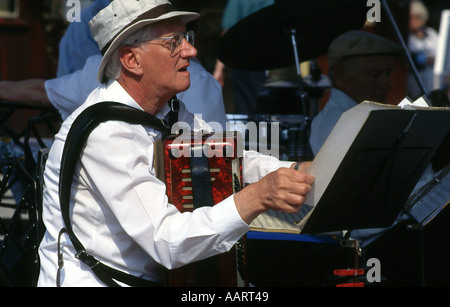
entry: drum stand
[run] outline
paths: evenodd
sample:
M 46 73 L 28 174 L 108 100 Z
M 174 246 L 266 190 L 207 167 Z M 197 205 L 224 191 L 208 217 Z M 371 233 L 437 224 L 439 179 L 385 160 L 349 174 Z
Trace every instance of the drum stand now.
M 302 114 L 305 115 L 306 123 L 305 134 L 306 132 L 305 141 L 305 146 L 304 150 L 305 154 L 305 160 L 307 161 L 313 158 L 312 152 L 309 145 L 309 140 L 311 125 L 312 118 L 316 115 L 317 111 L 317 106 L 312 107 L 311 103 L 310 98 L 307 93 L 304 89 L 303 82 L 300 69 L 300 64 L 297 46 L 296 29 L 293 28 L 289 30 L 285 30 L 290 37 L 293 49 L 294 55 L 295 64 L 297 75 L 296 79 L 298 84 L 297 95 L 300 101 Z
M 365 287 L 365 281 L 363 275 L 365 271 L 364 268 L 361 268 L 362 251 L 359 240 L 350 238 L 350 232 L 349 230 L 343 238 L 339 239 L 341 247 L 348 248 L 352 249 L 354 254 L 353 257 L 353 268 L 339 269 L 335 269 L 333 273 L 335 277 L 339 278 L 340 282 L 336 284 L 336 287 Z
M 295 28 L 290 30 L 286 30 L 286 32 L 290 35 L 294 54 L 295 65 L 297 74 L 298 89 L 297 93 L 300 100 L 301 106 L 301 110 L 302 114 L 307 115 L 312 115 L 308 113 L 309 109 L 310 109 L 307 104 L 308 96 L 306 92 L 304 91 L 302 78 L 300 69 L 299 54 L 298 56 L 297 41 L 295 36 L 296 32 Z

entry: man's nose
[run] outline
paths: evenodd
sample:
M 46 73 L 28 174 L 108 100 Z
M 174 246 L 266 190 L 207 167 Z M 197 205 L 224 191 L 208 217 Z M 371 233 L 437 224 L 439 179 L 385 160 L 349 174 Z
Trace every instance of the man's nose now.
M 181 52 L 181 57 L 186 58 L 191 58 L 196 56 L 198 52 L 196 48 L 185 39 L 183 39 L 183 46 Z

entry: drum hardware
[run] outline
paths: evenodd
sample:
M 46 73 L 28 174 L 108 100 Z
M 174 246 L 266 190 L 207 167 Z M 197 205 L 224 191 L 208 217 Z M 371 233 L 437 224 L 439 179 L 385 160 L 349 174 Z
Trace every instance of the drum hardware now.
M 353 267 L 344 269 L 336 269 L 332 272 L 334 276 L 338 277 L 339 283 L 336 284 L 336 287 L 364 287 L 365 283 L 365 278 L 364 274 L 365 272 L 364 268 L 360 268 L 361 259 L 362 257 L 362 249 L 359 240 L 350 238 L 350 232 L 346 232 L 343 238 L 339 239 L 341 247 L 353 249 Z
M 312 156 L 309 144 L 309 130 L 308 130 L 310 119 L 302 115 L 274 114 L 258 114 L 253 116 L 249 116 L 244 114 L 227 114 L 227 130 L 236 131 L 240 132 L 244 140 L 244 148 L 247 150 L 254 150 L 259 151 L 267 149 L 272 151 L 278 150 L 278 154 L 277 159 L 289 161 L 300 161 L 309 160 Z M 278 135 L 273 136 L 272 125 L 277 123 Z M 256 136 L 249 134 L 255 131 L 259 134 Z M 279 140 L 273 140 L 272 137 L 277 137 Z M 249 127 L 254 129 L 248 129 Z
M 342 0 L 338 1 L 322 0 L 307 1 L 283 0 L 263 8 L 251 14 L 234 25 L 220 38 L 218 57 L 227 67 L 244 70 L 269 70 L 291 66 L 301 62 L 309 61 L 327 53 L 328 47 L 333 39 L 345 32 L 362 28 L 366 20 L 367 7 L 365 1 L 355 0 Z M 264 48 L 258 48 L 263 44 Z
M 366 7 L 364 1 L 354 0 L 331 1 L 327 0 L 303 1 L 291 1 L 285 0 L 276 2 L 244 18 L 232 27 L 220 38 L 218 58 L 228 67 L 243 70 L 269 70 L 287 67 L 295 65 L 297 73 L 295 78 L 288 81 L 297 88 L 296 99 L 301 104 L 297 113 L 313 117 L 318 111 L 318 106 L 311 106 L 311 101 L 300 73 L 300 63 L 314 59 L 326 53 L 329 45 L 334 38 L 347 31 L 362 28 L 366 18 Z M 264 42 L 264 48 L 257 48 Z M 320 16 L 316 13 L 320 11 Z
M 288 93 L 288 99 L 296 99 L 301 100 L 298 95 L 302 92 L 307 93 L 306 97 L 307 101 L 302 106 L 302 114 L 309 117 L 314 117 L 318 112 L 319 100 L 327 89 L 331 88 L 331 83 L 328 77 L 323 74 L 318 64 L 317 60 L 312 60 L 301 64 L 306 71 L 301 73 L 301 81 L 299 82 L 298 70 L 294 67 L 283 68 L 269 71 L 268 72 L 267 82 L 263 86 L 274 94 L 279 94 L 281 99 Z

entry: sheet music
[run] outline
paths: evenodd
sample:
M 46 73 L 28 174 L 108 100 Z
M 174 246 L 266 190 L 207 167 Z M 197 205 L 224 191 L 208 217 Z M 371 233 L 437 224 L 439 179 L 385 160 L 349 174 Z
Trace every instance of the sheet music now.
M 370 137 L 370 143 L 364 138 L 359 137 L 356 148 L 352 148 L 355 159 L 352 163 L 360 166 L 352 168 L 348 167 L 350 160 L 346 161 L 346 176 L 359 176 L 355 184 L 368 184 L 364 174 L 371 174 L 376 168 L 378 164 L 386 160 L 390 153 L 386 146 L 395 145 L 399 134 L 390 134 L 388 139 L 379 137 L 380 133 L 376 133 L 385 118 L 390 119 L 389 124 L 383 126 L 384 132 L 388 129 L 394 129 L 399 133 L 403 132 L 403 144 L 409 149 L 401 151 L 401 161 L 396 162 L 398 169 L 403 171 L 397 175 L 403 179 L 406 170 L 413 172 L 415 168 L 409 167 L 408 163 L 412 162 L 414 167 L 419 167 L 426 152 L 420 148 L 432 148 L 447 128 L 450 110 L 446 108 L 438 108 L 424 107 L 427 102 L 424 96 L 413 102 L 406 97 L 402 103 L 404 109 L 411 109 L 418 112 L 398 112 L 403 107 L 399 106 L 382 104 L 367 101 L 362 103 L 343 114 L 310 166 L 308 173 L 312 174 L 316 179 L 299 215 L 290 215 L 278 212 L 268 212 L 259 216 L 249 227 L 254 230 L 267 231 L 305 233 L 313 231 L 330 231 L 335 228 L 338 220 L 342 224 L 354 226 L 354 220 L 347 215 L 338 217 L 333 214 L 329 214 L 333 209 L 333 200 L 329 192 L 319 214 L 321 219 L 325 216 L 325 220 L 319 228 L 316 206 L 318 204 L 352 145 L 362 132 Z M 365 203 L 366 211 L 356 210 L 354 215 L 364 212 L 364 218 L 357 217 L 365 221 L 354 227 L 370 226 L 381 223 L 389 223 L 396 213 L 387 216 L 381 209 L 375 219 L 368 212 L 379 207 L 377 202 Z M 364 199 L 365 195 L 354 193 L 349 194 L 346 189 L 339 189 L 339 199 L 353 197 L 358 201 Z M 428 128 L 428 119 L 435 119 L 433 127 L 435 134 L 425 137 L 417 131 Z M 405 134 L 405 127 L 409 128 L 415 123 L 413 133 Z M 365 170 L 359 171 L 362 162 L 368 164 Z M 339 203 L 345 210 L 349 210 L 346 202 Z M 391 193 L 389 200 L 393 201 L 398 196 Z M 418 149 L 411 150 L 417 142 L 421 144 Z M 361 152 L 369 161 L 363 161 Z M 371 150 L 357 151 L 368 147 Z M 402 195 L 402 204 L 407 194 Z M 400 211 L 401 204 L 394 209 Z M 333 187 L 336 188 L 337 182 L 335 179 Z M 387 199 L 382 204 L 387 206 Z M 410 117 L 414 114 L 414 122 Z M 339 176 L 344 176 L 341 171 Z M 381 186 L 382 182 L 376 182 Z M 415 135 L 421 136 L 416 139 Z
M 409 97 L 405 97 L 398 105 L 400 107 L 404 108 L 408 108 L 409 106 L 424 107 L 429 107 L 430 105 L 430 104 L 427 97 L 426 96 L 422 96 L 414 101 L 412 101 Z
M 282 212 L 271 210 L 263 213 L 256 218 L 250 225 L 250 230 L 263 231 L 283 232 L 292 233 L 299 233 L 301 229 L 297 224 L 308 214 L 312 207 L 305 204 L 300 208 L 300 211 L 296 214 L 290 214 Z

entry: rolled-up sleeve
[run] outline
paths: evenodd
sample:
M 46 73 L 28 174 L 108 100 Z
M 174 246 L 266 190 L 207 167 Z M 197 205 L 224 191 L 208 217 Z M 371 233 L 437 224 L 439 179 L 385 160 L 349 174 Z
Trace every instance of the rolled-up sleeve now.
M 275 157 L 261 154 L 255 151 L 244 151 L 243 175 L 243 179 L 246 184 L 254 183 L 258 181 L 269 173 L 274 171 L 282 167 L 286 167 L 289 168 L 293 162 L 285 161 L 281 161 Z

